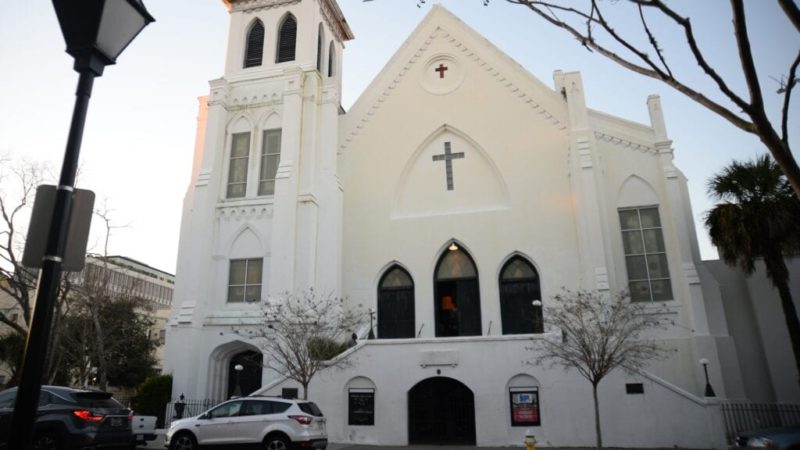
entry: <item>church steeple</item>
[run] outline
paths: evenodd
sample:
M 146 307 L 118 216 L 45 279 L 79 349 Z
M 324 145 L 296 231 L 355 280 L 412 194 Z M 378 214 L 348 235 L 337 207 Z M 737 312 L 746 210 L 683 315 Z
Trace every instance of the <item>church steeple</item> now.
M 331 63 L 338 64 L 344 42 L 354 37 L 338 5 L 335 0 L 304 0 L 298 1 L 276 0 L 222 0 L 230 12 L 230 23 L 225 75 L 250 76 L 264 77 L 264 71 L 299 67 L 304 70 L 317 70 L 323 79 L 336 77 L 339 73 L 339 67 L 328 67 Z

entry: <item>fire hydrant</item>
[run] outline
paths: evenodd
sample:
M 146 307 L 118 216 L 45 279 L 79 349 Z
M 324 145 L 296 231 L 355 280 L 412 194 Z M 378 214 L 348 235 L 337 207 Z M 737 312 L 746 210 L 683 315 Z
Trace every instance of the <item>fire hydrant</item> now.
M 526 450 L 536 450 L 536 446 L 537 442 L 535 436 L 529 432 L 527 432 L 524 441 L 525 447 L 526 445 Z

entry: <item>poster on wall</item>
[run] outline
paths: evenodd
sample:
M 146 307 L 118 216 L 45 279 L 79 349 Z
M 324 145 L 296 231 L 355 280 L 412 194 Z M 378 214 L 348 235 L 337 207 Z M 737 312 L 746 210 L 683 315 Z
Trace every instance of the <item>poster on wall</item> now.
M 348 405 L 349 409 L 348 414 L 348 425 L 374 425 L 374 389 L 350 389 Z
M 510 388 L 510 395 L 511 419 L 512 426 L 537 426 L 541 425 L 539 405 L 539 396 L 537 387 L 523 387 L 519 388 Z

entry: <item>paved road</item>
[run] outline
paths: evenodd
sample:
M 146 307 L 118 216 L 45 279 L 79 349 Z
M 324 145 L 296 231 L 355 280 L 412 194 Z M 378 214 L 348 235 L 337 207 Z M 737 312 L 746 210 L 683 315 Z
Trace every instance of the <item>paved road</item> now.
M 523 448 L 522 446 L 516 447 L 485 447 L 463 446 L 378 446 L 330 443 L 326 450 L 419 450 L 507 450 L 517 448 Z M 165 450 L 163 435 L 160 435 L 156 441 L 150 441 L 147 446 L 143 446 L 137 447 L 137 450 Z M 546 450 L 567 450 L 565 449 L 549 448 Z M 157 431 L 163 433 L 162 429 Z

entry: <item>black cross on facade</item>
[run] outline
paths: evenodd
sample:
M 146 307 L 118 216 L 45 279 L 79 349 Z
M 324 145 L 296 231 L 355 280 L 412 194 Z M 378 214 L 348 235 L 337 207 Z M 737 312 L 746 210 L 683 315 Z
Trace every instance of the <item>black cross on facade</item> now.
M 445 150 L 443 154 L 435 155 L 432 156 L 433 161 L 440 161 L 444 160 L 446 167 L 446 174 L 447 190 L 451 192 L 454 188 L 453 178 L 452 161 L 454 159 L 462 159 L 465 157 L 463 152 L 451 153 L 451 142 L 445 142 L 444 144 Z
M 441 63 L 440 63 L 438 67 L 434 70 L 439 73 L 439 79 L 444 78 L 444 72 L 448 70 L 448 67 Z

